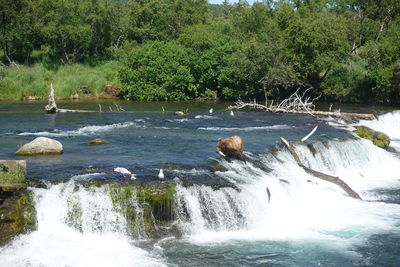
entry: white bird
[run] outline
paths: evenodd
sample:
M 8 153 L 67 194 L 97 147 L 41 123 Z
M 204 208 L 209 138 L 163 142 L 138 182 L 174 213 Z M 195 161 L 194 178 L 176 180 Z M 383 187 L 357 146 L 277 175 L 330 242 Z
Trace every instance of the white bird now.
M 212 114 L 213 112 L 213 108 L 210 108 L 209 113 Z
M 234 116 L 234 113 L 231 109 L 230 114 L 232 116 Z
M 118 172 L 124 175 L 125 176 L 130 176 L 131 179 L 134 180 L 136 179 L 136 174 L 132 173 L 128 170 L 126 168 L 120 167 L 118 167 L 113 170 L 116 172 Z
M 165 178 L 163 171 L 163 169 L 160 169 L 158 176 L 159 179 L 162 180 Z

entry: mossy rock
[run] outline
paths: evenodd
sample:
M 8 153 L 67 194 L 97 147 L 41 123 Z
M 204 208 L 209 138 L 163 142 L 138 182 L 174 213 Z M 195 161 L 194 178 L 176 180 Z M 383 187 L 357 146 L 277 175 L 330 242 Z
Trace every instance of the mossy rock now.
M 34 206 L 33 193 L 26 190 L 22 192 L 14 192 L 10 194 L 5 195 L 4 193 L 0 194 L 1 205 L 0 206 L 0 245 L 4 245 L 16 236 L 23 233 L 36 229 L 37 224 L 36 215 L 36 211 Z
M 390 145 L 390 141 L 391 141 L 389 136 L 382 132 L 376 131 L 368 127 L 364 126 L 356 126 L 356 130 L 354 131 L 353 132 L 362 138 L 367 139 L 373 142 L 373 144 L 379 147 L 384 148 L 388 147 Z
M 2 187 L 2 185 L 7 185 L 7 186 L 15 184 L 24 184 L 25 182 L 26 162 L 25 160 L 0 160 L 0 187 Z
M 108 185 L 110 188 L 110 194 L 114 204 L 115 208 L 123 214 L 127 221 L 131 234 L 140 237 L 152 238 L 161 236 L 163 234 L 160 231 L 161 228 L 170 226 L 173 222 L 175 218 L 174 214 L 175 214 L 174 206 L 175 202 L 175 184 L 171 183 L 144 184 L 134 183 L 113 183 Z
M 107 142 L 103 139 L 95 139 L 90 141 L 86 144 L 91 145 L 101 145 L 106 143 Z

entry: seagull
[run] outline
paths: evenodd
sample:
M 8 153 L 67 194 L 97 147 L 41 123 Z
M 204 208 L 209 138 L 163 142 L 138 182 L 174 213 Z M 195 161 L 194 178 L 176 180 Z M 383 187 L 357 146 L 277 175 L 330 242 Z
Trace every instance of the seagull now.
M 232 110 L 230 112 L 231 117 L 232 116 L 234 116 L 234 114 Z
M 209 113 L 212 114 L 213 112 L 213 108 L 210 108 Z
M 162 180 L 165 178 L 163 171 L 163 169 L 160 169 L 158 176 L 159 179 Z
M 132 180 L 135 180 L 136 178 L 136 174 L 132 173 L 128 170 L 126 168 L 120 167 L 118 167 L 113 170 L 116 172 L 118 172 L 124 175 L 124 176 L 128 176 L 129 175 Z

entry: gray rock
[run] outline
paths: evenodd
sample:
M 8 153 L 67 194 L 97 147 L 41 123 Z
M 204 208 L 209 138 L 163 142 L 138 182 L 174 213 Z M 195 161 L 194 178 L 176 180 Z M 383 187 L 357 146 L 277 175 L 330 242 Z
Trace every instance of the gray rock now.
M 49 155 L 62 154 L 63 152 L 63 147 L 61 143 L 59 141 L 52 139 L 44 137 L 38 137 L 32 141 L 26 144 L 25 144 L 21 147 L 14 153 L 17 155 L 22 155 L 26 156 L 35 155 Z

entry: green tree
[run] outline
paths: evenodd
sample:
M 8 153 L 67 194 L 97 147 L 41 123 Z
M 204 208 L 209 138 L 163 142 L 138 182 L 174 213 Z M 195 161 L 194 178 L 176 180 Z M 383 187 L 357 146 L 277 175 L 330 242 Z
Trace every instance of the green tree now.
M 183 100 L 192 99 L 197 96 L 197 84 L 188 66 L 190 65 L 191 59 L 185 49 L 177 44 L 154 41 L 143 45 L 131 51 L 129 56 L 120 72 L 120 78 L 123 85 L 122 92 L 126 98 L 138 100 Z

